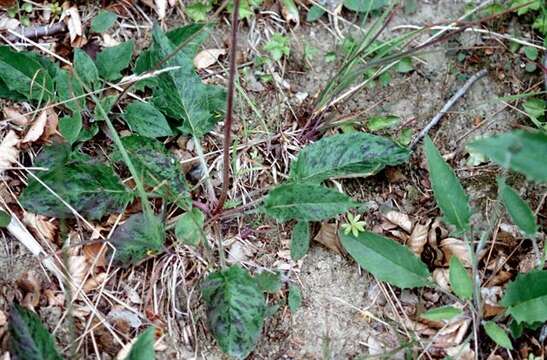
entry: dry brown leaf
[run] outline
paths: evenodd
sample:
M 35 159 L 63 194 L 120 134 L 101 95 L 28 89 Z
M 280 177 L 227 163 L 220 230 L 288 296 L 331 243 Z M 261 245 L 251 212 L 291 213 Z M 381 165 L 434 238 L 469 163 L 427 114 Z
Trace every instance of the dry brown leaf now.
M 102 243 L 94 243 L 83 246 L 82 252 L 85 257 L 87 262 L 91 267 L 94 263 L 96 267 L 106 267 L 107 263 L 106 254 L 107 246 Z
M 7 324 L 7 317 L 4 312 L 0 310 L 0 327 L 1 327 Z
M 23 292 L 25 294 L 22 303 L 24 307 L 34 310 L 34 308 L 39 304 L 39 300 L 41 291 L 41 286 L 40 282 L 32 272 L 24 272 L 17 280 L 17 285 Z
M 51 136 L 57 133 L 58 120 L 58 116 L 56 112 L 52 109 L 47 109 L 47 119 L 43 137 L 42 137 L 44 141 L 48 141 Z
M 383 214 L 387 219 L 389 221 L 394 224 L 398 226 L 408 233 L 410 233 L 412 229 L 412 221 L 408 215 L 397 211 L 391 210 L 390 210 Z
M 4 114 L 6 120 L 15 124 L 19 126 L 27 126 L 29 122 L 28 118 L 17 110 L 13 108 L 9 107 L 5 107 L 3 110 Z
M 461 262 L 464 267 L 470 268 L 472 263 L 467 244 L 462 240 L 454 238 L 446 238 L 441 241 L 440 246 L 444 254 L 446 261 L 449 261 L 451 256 L 456 256 Z
M 64 10 L 61 19 L 64 19 L 68 29 L 71 43 L 74 44 L 75 40 L 79 37 L 81 37 L 83 33 L 83 29 L 81 19 L 78 10 L 76 6 L 72 6 Z
M 71 277 L 72 281 L 73 295 L 76 295 L 76 291 L 81 287 L 84 281 L 86 275 L 89 269 L 89 265 L 86 260 L 86 256 L 70 256 L 68 259 L 68 271 Z
M 108 278 L 107 274 L 103 272 L 93 277 L 88 279 L 85 283 L 83 287 L 83 291 L 85 294 L 91 291 L 96 289 Z
M 18 157 L 19 151 L 17 145 L 20 140 L 16 133 L 11 129 L 4 138 L 0 144 L 0 174 L 7 168 L 11 167 L 12 164 L 16 162 Z
M 197 69 L 204 69 L 209 67 L 214 64 L 218 61 L 219 57 L 226 54 L 226 49 L 206 49 L 199 52 L 195 57 L 193 61 L 194 65 Z
M 65 302 L 65 298 L 63 293 L 55 294 L 54 290 L 48 289 L 44 290 L 44 294 L 48 302 L 48 306 L 63 306 L 64 302 Z
M 337 230 L 337 225 L 333 223 L 322 223 L 319 231 L 315 237 L 314 236 L 314 240 L 331 250 L 343 256 L 345 252 L 344 251 L 339 238 Z
M 36 215 L 25 211 L 23 218 L 23 223 L 30 227 L 42 240 L 47 240 L 51 242 L 54 240 L 57 229 L 57 227 L 53 222 L 47 221 L 47 217 L 40 215 Z
M 166 15 L 167 5 L 167 0 L 154 0 L 155 4 L 155 8 L 158 15 L 159 20 L 160 20 L 164 19 Z
M 434 341 L 434 345 L 441 348 L 447 348 L 456 346 L 461 344 L 468 329 L 470 325 L 471 321 L 468 319 L 463 319 L 455 318 L 457 319 L 447 326 L 439 331 L 436 336 Z
M 26 143 L 33 142 L 39 139 L 44 133 L 45 128 L 47 123 L 48 113 L 46 110 L 43 110 L 34 121 L 22 141 L 22 143 Z
M 425 225 L 417 223 L 414 227 L 410 236 L 407 243 L 411 249 L 417 256 L 421 256 L 425 245 L 428 239 L 429 226 L 432 220 L 428 220 Z
M 435 268 L 432 274 L 433 279 L 442 289 L 446 291 L 450 291 L 449 280 L 449 270 L 444 268 Z
M 461 345 L 448 348 L 446 350 L 447 355 L 455 359 L 464 360 L 475 360 L 475 353 L 471 348 L 469 343 L 468 342 L 466 343 Z

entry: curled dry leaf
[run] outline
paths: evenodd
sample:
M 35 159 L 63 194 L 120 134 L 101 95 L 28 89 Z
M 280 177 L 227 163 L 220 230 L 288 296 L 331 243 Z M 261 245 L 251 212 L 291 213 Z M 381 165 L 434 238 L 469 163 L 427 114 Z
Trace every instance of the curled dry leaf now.
M 22 141 L 22 143 L 28 143 L 33 142 L 39 139 L 44 133 L 45 128 L 47 123 L 48 116 L 48 112 L 45 110 L 43 110 L 34 121 Z
M 87 263 L 96 267 L 106 267 L 107 263 L 106 255 L 107 245 L 103 243 L 94 243 L 86 245 L 82 248 L 83 255 L 85 256 Z
M 455 318 L 453 322 L 442 329 L 438 332 L 436 336 L 434 341 L 434 345 L 441 348 L 447 348 L 456 346 L 461 344 L 468 329 L 471 321 L 468 319 Z
M 29 121 L 27 117 L 19 112 L 19 111 L 13 108 L 9 107 L 5 107 L 3 110 L 4 115 L 6 120 L 10 122 L 19 126 L 24 126 L 28 125 Z
M 449 270 L 444 268 L 438 268 L 433 271 L 432 276 L 433 280 L 444 290 L 446 291 L 450 291 L 449 278 Z
M 4 138 L 0 144 L 0 175 L 7 168 L 9 168 L 17 159 L 19 152 L 17 145 L 20 140 L 16 133 L 11 129 Z
M 79 37 L 81 37 L 83 33 L 83 29 L 81 19 L 78 10 L 76 6 L 72 6 L 64 10 L 64 11 L 61 17 L 62 21 L 64 19 L 66 24 L 69 31 L 69 35 L 71 43 L 74 44 L 75 40 Z
M 58 120 L 58 116 L 56 112 L 52 109 L 51 108 L 46 110 L 47 114 L 47 118 L 43 136 L 42 138 L 44 141 L 48 141 L 50 137 L 57 133 Z
M 22 305 L 27 308 L 33 310 L 39 304 L 39 300 L 41 292 L 41 286 L 40 282 L 32 272 L 24 272 L 21 276 L 17 281 L 17 286 L 23 291 L 24 295 Z
M 70 275 L 72 282 L 72 286 L 73 296 L 78 297 L 81 293 L 75 294 L 82 286 L 89 267 L 85 256 L 70 256 L 67 261 L 68 265 L 68 271 Z
M 34 233 L 43 240 L 46 240 L 52 242 L 54 239 L 57 231 L 57 227 L 53 222 L 48 221 L 46 217 L 41 215 L 36 215 L 25 211 L 23 218 L 23 223 L 31 228 Z
M 454 238 L 446 238 L 441 241 L 440 246 L 446 260 L 449 261 L 451 256 L 456 256 L 461 262 L 465 267 L 470 268 L 472 264 L 470 255 L 468 249 L 467 244 L 462 240 Z
M 222 49 L 206 49 L 199 52 L 195 57 L 193 61 L 194 65 L 197 69 L 204 69 L 209 67 L 214 64 L 218 61 L 219 57 L 226 54 L 226 50 Z
M 108 276 L 107 274 L 103 272 L 96 275 L 96 276 L 92 277 L 87 280 L 86 281 L 83 287 L 84 294 L 85 293 L 87 293 L 98 288 L 105 280 L 107 280 Z
M 412 230 L 412 232 L 408 240 L 407 244 L 416 255 L 419 256 L 422 254 L 424 247 L 427 242 L 428 238 L 429 226 L 432 220 L 428 220 L 425 225 L 417 223 Z
M 412 229 L 412 221 L 408 215 L 394 210 L 389 210 L 383 214 L 390 222 L 398 226 L 408 233 L 410 233 Z
M 319 231 L 313 240 L 319 243 L 331 250 L 343 256 L 345 253 L 341 244 L 338 234 L 337 229 L 337 225 L 333 223 L 322 223 Z

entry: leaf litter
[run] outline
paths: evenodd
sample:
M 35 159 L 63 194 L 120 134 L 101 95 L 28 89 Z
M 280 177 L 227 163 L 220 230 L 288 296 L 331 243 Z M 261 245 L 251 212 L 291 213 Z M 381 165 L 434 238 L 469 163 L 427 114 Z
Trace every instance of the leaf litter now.
M 104 129 L 103 123 L 97 122 L 87 113 L 83 114 L 82 129 L 74 143 L 74 148 L 82 149 L 84 155 L 90 155 L 91 159 L 73 152 L 69 156 L 56 159 L 45 159 L 50 171 L 55 171 L 48 165 L 63 165 L 63 170 L 70 169 L 76 165 L 91 171 L 105 170 L 109 167 L 116 169 L 114 173 L 119 179 L 114 189 L 103 183 L 107 189 L 120 191 L 120 201 L 97 212 L 90 210 L 96 202 L 101 202 L 101 198 L 95 198 L 81 205 L 78 200 L 86 200 L 88 192 L 85 188 L 86 178 L 81 179 L 84 189 L 79 196 L 72 198 L 63 193 L 64 189 L 53 187 L 54 192 L 70 204 L 77 204 L 75 211 L 89 220 L 94 220 L 90 229 L 82 228 L 72 219 L 79 217 L 72 211 L 60 210 L 62 206 L 54 195 L 35 185 L 36 189 L 42 189 L 41 194 L 29 196 L 33 199 L 43 199 L 37 204 L 31 204 L 30 200 L 23 201 L 25 207 L 33 213 L 16 210 L 16 214 L 39 240 L 52 256 L 56 256 L 61 267 L 64 262 L 68 267 L 74 292 L 81 287 L 73 315 L 85 325 L 92 318 L 91 314 L 98 310 L 88 303 L 92 299 L 103 306 L 97 316 L 101 316 L 128 311 L 128 317 L 118 323 L 113 318 L 120 320 L 123 316 L 111 316 L 105 324 L 97 327 L 108 336 L 115 338 L 112 325 L 117 326 L 116 331 L 124 335 L 124 341 L 113 340 L 114 345 L 106 343 L 105 336 L 99 336 L 99 346 L 113 355 L 122 347 L 129 352 L 133 344 L 137 342 L 137 334 L 144 332 L 144 327 L 133 319 L 145 319 L 156 326 L 157 332 L 166 331 L 168 322 L 171 329 L 174 323 L 170 314 L 174 313 L 169 299 L 180 299 L 192 306 L 184 307 L 190 314 L 194 311 L 199 311 L 196 298 L 187 292 L 195 288 L 207 276 L 208 254 L 201 248 L 196 248 L 188 245 L 198 243 L 205 247 L 211 244 L 212 239 L 195 232 L 195 221 L 182 227 L 178 232 L 177 238 L 186 239 L 178 244 L 171 233 L 167 233 L 169 248 L 164 250 L 164 230 L 158 223 L 165 220 L 168 228 L 175 229 L 168 224 L 173 224 L 181 213 L 163 201 L 182 189 L 187 189 L 188 184 L 175 176 L 180 170 L 180 165 L 171 167 L 176 160 L 172 154 L 181 151 L 188 152 L 184 159 L 193 159 L 189 164 L 194 167 L 200 162 L 195 159 L 203 156 L 194 149 L 181 148 L 178 140 L 188 136 L 189 129 L 203 139 L 201 145 L 205 151 L 207 170 L 213 184 L 220 185 L 220 161 L 216 156 L 220 143 L 215 122 L 222 120 L 222 109 L 213 105 L 209 106 L 207 114 L 201 114 L 190 111 L 188 116 L 179 116 L 173 112 L 169 116 L 169 125 L 187 135 L 176 135 L 177 141 L 166 139 L 161 141 L 162 149 L 143 156 L 133 156 L 135 163 L 144 158 L 150 159 L 144 163 L 136 165 L 150 197 L 150 201 L 161 214 L 161 221 L 155 218 L 147 218 L 140 214 L 139 200 L 129 194 L 135 190 L 135 179 L 131 179 L 123 162 L 119 161 L 120 155 L 115 159 L 116 165 L 110 161 L 107 136 L 103 135 Z M 468 269 L 471 264 L 464 239 L 456 234 L 441 221 L 431 202 L 431 188 L 422 175 L 410 175 L 403 169 L 406 176 L 398 178 L 404 185 L 386 182 L 381 168 L 386 165 L 396 165 L 388 160 L 386 164 L 362 164 L 352 170 L 352 175 L 374 175 L 367 181 L 377 187 L 371 191 L 366 185 L 358 184 L 355 190 L 355 179 L 344 179 L 339 182 L 339 188 L 353 197 L 363 191 L 381 205 L 387 200 L 396 199 L 398 209 L 408 208 L 406 202 L 413 203 L 415 209 L 406 211 L 391 210 L 386 214 L 373 210 L 362 213 L 366 222 L 374 231 L 392 239 L 394 245 L 403 246 L 409 249 L 408 254 L 412 254 L 427 266 L 433 279 L 447 292 L 451 289 L 448 266 L 451 257 L 457 257 Z M 364 312 L 373 316 L 365 318 L 379 324 L 388 319 L 400 325 L 386 327 L 383 331 L 371 330 L 366 321 L 350 324 L 356 328 L 363 328 L 371 332 L 362 343 L 368 345 L 369 352 L 386 353 L 400 344 L 395 333 L 410 331 L 417 333 L 422 341 L 431 341 L 430 354 L 434 357 L 448 355 L 464 358 L 472 357 L 474 353 L 469 343 L 463 341 L 472 326 L 469 320 L 469 308 L 464 308 L 464 320 L 457 317 L 443 325 L 421 322 L 419 315 L 423 310 L 451 304 L 450 299 L 428 291 L 419 299 L 424 302 L 418 310 L 418 300 L 404 292 L 381 285 L 383 298 L 403 307 L 398 311 L 385 305 L 372 307 Z M 230 262 L 244 264 L 252 269 L 263 267 L 275 267 L 285 272 L 284 277 L 289 277 L 293 281 L 304 281 L 308 275 L 302 271 L 316 251 L 316 245 L 311 244 L 311 253 L 294 262 L 288 251 L 291 247 L 290 234 L 286 229 L 295 224 L 273 224 L 266 220 L 262 223 L 256 224 L 257 219 L 254 215 L 246 216 L 244 222 L 240 219 L 223 222 L 223 231 L 227 231 L 228 238 L 237 239 L 226 247 Z M 289 167 L 289 158 L 297 157 L 297 152 L 300 148 L 300 143 L 292 140 L 296 139 L 291 117 L 287 117 L 288 121 L 282 124 L 286 129 L 284 143 L 258 138 L 258 145 L 251 145 L 255 139 L 251 139 L 247 144 L 233 146 L 237 155 L 236 168 L 241 171 L 234 179 L 234 191 L 230 196 L 236 205 L 253 199 L 252 193 L 256 188 L 267 187 L 279 182 L 275 177 L 283 173 L 283 178 L 288 175 L 299 181 L 310 175 L 296 165 Z M 17 127 L 9 128 L 0 147 L 8 150 L 0 152 L 0 157 L 7 160 L 0 167 L 10 168 L 18 159 L 21 152 L 21 163 L 29 164 L 25 157 L 40 153 L 42 145 L 56 142 L 57 115 L 63 110 L 67 114 L 67 109 L 58 108 L 53 112 L 37 112 L 35 117 L 4 111 L 5 116 L 11 119 L 12 124 L 24 128 L 26 132 Z M 485 303 L 485 313 L 488 319 L 499 314 L 491 313 L 497 308 L 503 309 L 500 305 L 502 291 L 515 276 L 514 266 L 520 261 L 523 265 L 526 259 L 521 256 L 520 251 L 515 255 L 510 252 L 504 243 L 498 243 L 484 250 L 480 257 L 490 277 L 490 284 L 481 289 Z M 312 226 L 309 236 L 326 247 L 329 251 L 336 252 L 341 265 L 348 263 L 347 254 L 341 244 L 337 222 L 323 221 L 319 227 Z M 94 46 L 91 39 L 86 39 L 87 27 L 81 24 L 80 15 L 86 14 L 87 9 L 83 7 L 74 7 L 66 9 L 64 15 L 68 25 L 70 46 Z M 180 97 L 172 99 L 181 110 L 188 111 L 193 105 L 180 100 L 184 97 L 184 85 L 164 75 L 160 83 L 149 82 L 153 96 L 151 103 L 161 110 L 169 111 L 163 102 L 162 95 L 166 92 L 162 87 L 174 85 Z M 278 294 L 269 295 L 268 301 L 285 299 L 289 301 L 287 306 L 298 316 L 299 312 L 306 311 L 312 295 L 306 293 L 305 288 L 297 302 L 295 293 L 300 294 L 300 289 L 292 282 Z M 178 350 L 182 352 L 205 339 L 201 323 L 196 323 L 190 316 L 184 318 L 182 325 L 175 325 L 176 332 L 183 334 L 184 343 Z M 67 311 L 59 297 L 61 284 L 49 284 L 58 294 L 52 294 L 51 289 L 47 292 L 39 287 L 32 286 L 26 281 L 24 286 L 27 306 L 37 307 L 36 298 L 47 297 L 53 306 Z M 297 325 L 294 331 L 282 326 L 277 330 L 268 326 L 267 332 L 289 338 L 291 343 L 287 352 L 296 356 L 305 352 L 311 346 L 299 342 L 299 335 L 309 342 L 311 336 L 302 332 L 302 325 Z M 136 259 L 142 257 L 142 249 L 131 249 L 135 242 L 128 240 L 128 230 L 132 235 L 138 234 L 136 243 L 142 237 L 143 243 L 154 246 L 148 247 L 143 254 L 150 260 L 135 267 L 120 268 L 112 272 L 112 258 L 106 255 L 107 251 L 123 259 Z M 327 273 L 337 278 L 342 278 L 348 274 L 362 273 L 355 266 L 346 268 L 344 273 L 338 274 L 330 269 L 331 255 L 327 253 L 315 258 L 319 261 L 318 267 L 313 270 L 322 274 Z M 206 49 L 218 50 L 217 54 L 198 63 L 196 67 L 205 70 L 222 83 L 225 79 L 210 67 L 217 63 L 225 65 L 225 59 L 221 57 L 223 49 L 214 49 L 217 45 L 207 45 Z M 22 189 L 26 189 L 27 181 L 34 182 L 32 175 L 25 179 L 22 172 L 13 173 L 10 169 L 7 175 L 10 190 L 19 196 Z M 341 174 L 340 168 L 332 167 L 310 177 L 314 181 L 327 181 L 329 192 L 333 175 Z M 258 108 L 251 110 L 255 112 L 265 111 L 274 114 L 281 106 L 270 98 L 266 98 L 258 100 Z M 76 239 L 76 244 L 67 254 L 67 258 L 63 260 L 63 244 L 67 225 L 78 232 L 78 237 L 73 233 L 68 237 Z M 165 1 L 149 1 L 147 5 L 158 13 L 163 19 L 175 4 Z M 363 310 L 359 306 L 366 306 L 361 299 L 357 299 L 353 308 L 338 311 L 341 320 Z M 290 22 L 299 23 L 299 17 L 288 11 L 292 2 L 282 2 L 282 15 Z M 529 314 L 519 314 L 518 301 L 538 301 L 542 293 L 531 299 L 519 299 L 510 301 L 512 312 L 522 319 Z M 122 308 L 106 305 L 112 300 L 111 295 L 105 295 L 102 291 L 103 285 L 107 290 L 116 289 L 115 301 L 129 304 Z M 346 347 L 340 349 L 334 336 L 332 340 L 332 349 L 337 349 L 347 355 L 347 351 L 366 352 L 367 346 L 358 345 L 350 350 Z M 115 41 L 121 41 L 128 38 L 127 29 L 112 27 L 116 31 L 108 30 Z M 173 62 L 183 67 L 195 60 L 201 54 L 195 52 Z M 411 191 L 409 187 L 411 183 L 418 186 L 418 190 L 425 194 L 422 199 L 409 201 Z M 177 42 L 170 37 L 171 45 L 160 35 L 155 35 L 161 47 L 172 48 Z M 222 98 L 222 94 L 215 94 L 213 87 L 200 87 L 199 93 L 210 93 L 213 102 L 216 95 Z M 293 219 L 300 216 L 298 211 L 288 215 L 279 212 L 275 213 L 280 220 Z M 117 250 L 100 242 L 105 237 L 118 244 Z M 225 348 L 237 354 L 245 354 L 248 348 L 235 350 L 228 342 Z M 130 129 L 144 136 L 151 134 L 141 127 L 130 127 Z M 52 178 L 40 171 L 37 177 L 47 184 Z M 511 235 L 511 240 L 518 244 L 522 235 L 518 231 Z M 193 198 L 198 202 L 206 200 L 206 195 L 196 192 Z M 148 288 L 152 284 L 156 284 L 162 291 L 159 296 Z M 260 345 L 256 352 L 266 354 L 269 350 L 269 345 Z M 281 80 L 292 86 L 298 81 L 291 75 L 286 79 Z M 342 214 L 349 209 L 349 202 L 337 210 L 335 214 Z M 276 321 L 286 325 L 286 315 L 276 315 Z M 252 76 L 267 78 L 268 73 L 260 70 Z M 174 133 L 153 133 L 153 137 L 173 136 Z M 171 281 L 178 278 L 179 291 L 174 288 Z M 321 220 L 329 214 L 314 216 L 312 220 Z M 127 282 L 128 288 L 120 289 L 117 284 Z M 291 97 L 289 87 L 283 87 L 288 91 L 281 97 Z M 120 113 L 120 107 L 112 110 L 114 117 Z M 251 43 L 251 50 L 245 50 L 248 54 L 256 54 Z M 244 123 L 237 131 L 247 132 Z M 338 131 L 334 130 L 324 136 L 328 138 Z M 441 128 L 441 137 L 448 138 L 443 132 L 447 128 Z M 274 72 L 273 79 L 280 78 L 279 72 Z M 541 178 L 542 174 L 535 172 L 533 178 Z M 83 330 L 84 336 L 89 337 L 88 328 Z M 88 54 L 93 54 L 93 49 L 85 48 Z M 33 119 L 30 125 L 22 118 Z M 212 135 L 202 136 L 213 128 Z M 127 101 L 117 105 L 124 109 Z M 410 317 L 411 321 L 402 321 L 402 317 Z M 302 303 L 303 308 L 297 309 L 296 303 Z M 131 330 L 127 330 L 126 323 L 131 323 Z M 296 66 L 288 63 L 289 68 L 294 70 Z M 398 113 L 396 107 L 388 113 Z M 45 210 L 34 211 L 47 208 L 44 215 L 38 215 Z M 128 131 L 121 124 L 121 132 Z M 338 319 L 334 323 L 334 329 L 339 324 Z M 401 116 L 401 124 L 405 123 L 404 116 Z M 166 348 L 156 347 L 165 353 Z M 390 133 L 390 129 L 378 129 Z M 163 171 L 157 171 L 159 163 Z M 188 198 L 180 204 L 188 204 Z M 244 254 L 234 257 L 232 253 Z M 533 259 L 528 271 L 533 268 Z M 317 318 L 320 311 L 315 308 Z M 274 171 L 267 171 L 269 165 Z M 457 154 L 455 164 L 459 161 Z M 192 75 L 193 81 L 198 79 Z M 342 107 L 341 111 L 349 110 Z M 94 138 L 90 143 L 87 139 Z M 154 92 L 159 88 L 159 94 Z M 463 223 L 457 223 L 461 228 Z M 277 256 L 272 254 L 287 254 Z M 198 217 L 198 224 L 202 220 Z M 502 257 L 505 261 L 499 262 Z

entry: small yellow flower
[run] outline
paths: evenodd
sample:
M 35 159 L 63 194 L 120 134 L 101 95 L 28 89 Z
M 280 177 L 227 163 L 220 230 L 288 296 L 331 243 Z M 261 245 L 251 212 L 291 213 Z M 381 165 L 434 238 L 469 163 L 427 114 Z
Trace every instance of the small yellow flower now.
M 359 221 L 361 217 L 362 216 L 358 215 L 354 216 L 353 214 L 349 213 L 348 212 L 347 217 L 348 222 L 344 224 L 341 225 L 342 228 L 344 232 L 344 234 L 349 235 L 351 232 L 355 238 L 359 235 L 359 232 L 364 232 L 365 221 Z

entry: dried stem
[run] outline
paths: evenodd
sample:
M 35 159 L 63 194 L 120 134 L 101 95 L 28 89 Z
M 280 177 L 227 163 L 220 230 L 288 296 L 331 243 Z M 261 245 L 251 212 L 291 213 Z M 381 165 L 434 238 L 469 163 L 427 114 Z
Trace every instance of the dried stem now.
M 227 100 L 227 112 L 224 125 L 223 161 L 223 182 L 222 191 L 217 205 L 213 213 L 214 214 L 221 212 L 227 197 L 230 178 L 230 156 L 231 130 L 233 119 L 233 104 L 235 84 L 236 68 L 237 39 L 238 21 L 239 0 L 234 0 L 234 9 L 232 19 L 231 42 L 231 46 L 229 70 L 229 78 Z

